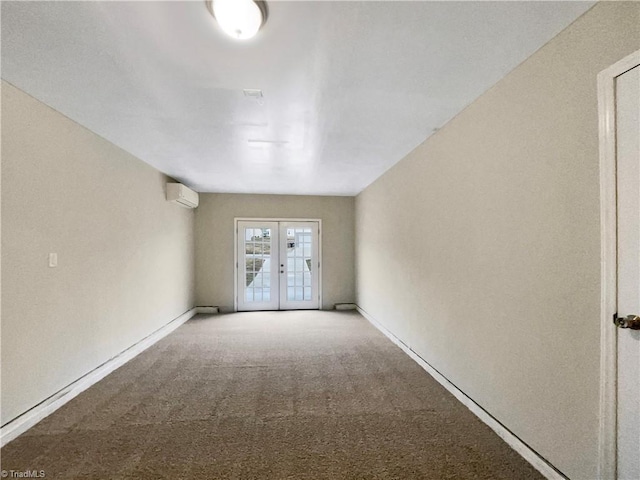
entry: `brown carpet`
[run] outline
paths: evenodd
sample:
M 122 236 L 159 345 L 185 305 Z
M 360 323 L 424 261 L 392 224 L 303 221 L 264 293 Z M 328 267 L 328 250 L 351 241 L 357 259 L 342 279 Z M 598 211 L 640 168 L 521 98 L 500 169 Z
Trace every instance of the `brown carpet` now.
M 356 313 L 316 312 L 263 312 L 208 316 L 198 316 L 79 396 L 2 449 L 2 470 L 43 470 L 48 478 L 117 479 L 216 479 L 220 478 L 309 479 L 542 479 L 536 471 L 406 355 Z

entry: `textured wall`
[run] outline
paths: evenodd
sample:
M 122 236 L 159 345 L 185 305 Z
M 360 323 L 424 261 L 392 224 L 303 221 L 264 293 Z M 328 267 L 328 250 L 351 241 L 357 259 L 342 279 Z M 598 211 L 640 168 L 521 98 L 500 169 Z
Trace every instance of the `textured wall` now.
M 207 194 L 200 194 L 200 207 L 196 210 L 196 286 L 196 300 L 198 305 L 218 305 L 225 311 L 232 311 L 234 307 L 234 218 L 299 218 L 322 219 L 323 309 L 331 309 L 335 303 L 353 303 L 355 298 L 354 254 L 354 197 L 293 196 L 285 195 Z
M 2 82 L 2 425 L 37 404 L 194 306 L 194 212 L 166 202 L 164 190 L 167 178 L 159 172 L 7 83 Z M 48 268 L 49 252 L 58 253 L 58 268 Z
M 600 278 L 598 130 L 596 74 L 640 47 L 640 3 L 605 2 L 596 6 L 541 49 L 359 195 L 356 200 L 357 302 L 366 312 L 390 330 L 508 428 L 574 480 L 596 478 L 599 371 L 599 312 Z

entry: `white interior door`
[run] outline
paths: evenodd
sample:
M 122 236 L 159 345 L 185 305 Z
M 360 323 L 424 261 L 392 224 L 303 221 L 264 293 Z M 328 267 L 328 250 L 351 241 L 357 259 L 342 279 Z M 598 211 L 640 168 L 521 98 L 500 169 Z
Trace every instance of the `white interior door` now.
M 237 311 L 268 310 L 319 309 L 320 292 L 320 242 L 318 221 L 237 221 L 236 287 Z
M 617 215 L 618 217 L 617 244 L 618 266 L 618 296 L 617 300 L 618 316 L 640 315 L 640 65 L 616 78 L 616 84 Z M 617 462 L 618 480 L 640 480 L 640 330 L 618 329 L 617 444 Z

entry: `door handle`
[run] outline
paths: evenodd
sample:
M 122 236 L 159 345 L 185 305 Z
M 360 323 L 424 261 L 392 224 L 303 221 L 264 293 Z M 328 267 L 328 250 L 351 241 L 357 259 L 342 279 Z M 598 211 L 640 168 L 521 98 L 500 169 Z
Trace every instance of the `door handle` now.
M 629 315 L 625 317 L 619 317 L 615 313 L 613 321 L 615 325 L 619 328 L 636 330 L 640 330 L 640 316 L 636 315 Z

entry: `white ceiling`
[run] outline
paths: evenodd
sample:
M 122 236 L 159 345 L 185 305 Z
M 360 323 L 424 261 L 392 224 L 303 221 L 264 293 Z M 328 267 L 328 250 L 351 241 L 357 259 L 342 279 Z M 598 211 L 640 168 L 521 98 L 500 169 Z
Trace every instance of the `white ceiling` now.
M 165 2 L 2 2 L 2 78 L 153 166 L 201 192 L 227 192 L 338 195 L 357 194 L 591 6 L 594 2 L 270 2 L 268 22 L 254 39 L 240 43 L 224 36 L 215 24 L 203 1 Z M 262 103 L 243 95 L 243 89 L 262 89 L 264 96 Z

